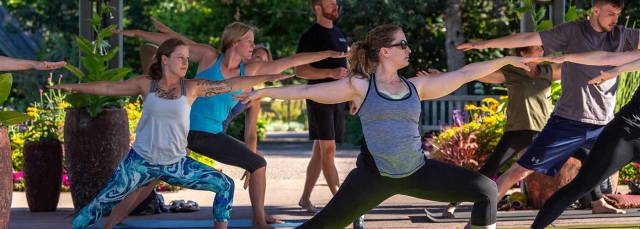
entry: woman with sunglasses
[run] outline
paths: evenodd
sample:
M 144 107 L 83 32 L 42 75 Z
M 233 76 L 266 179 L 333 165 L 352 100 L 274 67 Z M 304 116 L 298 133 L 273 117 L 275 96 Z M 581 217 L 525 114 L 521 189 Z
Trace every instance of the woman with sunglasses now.
M 333 51 L 297 54 L 293 56 L 268 62 L 263 61 L 244 64 L 243 60 L 250 59 L 255 47 L 254 40 L 254 32 L 258 29 L 253 26 L 238 22 L 231 23 L 225 29 L 221 37 L 221 47 L 219 51 L 208 45 L 196 43 L 175 32 L 158 21 L 152 18 L 155 28 L 164 33 L 156 33 L 137 30 L 113 30 L 114 33 L 132 37 L 138 37 L 153 43 L 159 44 L 170 38 L 178 37 L 189 44 L 190 60 L 198 64 L 198 69 L 195 78 L 202 78 L 212 80 L 219 80 L 242 76 L 248 76 L 279 73 L 289 68 L 296 66 L 314 62 L 327 58 L 344 58 L 345 54 Z M 243 168 L 247 171 L 244 176 L 251 174 L 249 182 L 249 193 L 252 205 L 253 218 L 252 223 L 253 228 L 272 228 L 267 223 L 281 223 L 283 222 L 265 214 L 264 205 L 266 186 L 266 162 L 264 158 L 249 149 L 246 145 L 227 135 L 223 131 L 223 122 L 237 102 L 232 100 L 231 94 L 238 94 L 242 91 L 235 91 L 231 93 L 198 99 L 194 103 L 190 117 L 191 121 L 188 139 L 188 148 L 200 154 L 213 159 L 221 163 Z M 134 200 L 126 200 L 127 203 L 134 203 L 136 197 L 130 197 Z M 128 206 L 121 209 L 129 209 Z
M 407 45 L 405 34 L 400 27 L 393 25 L 382 25 L 371 30 L 365 40 L 353 43 L 349 55 L 350 69 L 348 77 L 333 82 L 311 85 L 296 85 L 284 87 L 263 89 L 249 93 L 235 96 L 244 103 L 264 97 L 287 100 L 308 99 L 329 104 L 353 101 L 356 105 L 363 126 L 364 140 L 356 163 L 357 168 L 351 171 L 336 194 L 321 212 L 298 228 L 343 228 L 391 196 L 398 194 L 402 194 L 424 199 L 449 202 L 464 201 L 475 202 L 471 220 L 472 228 L 495 228 L 497 187 L 494 182 L 485 176 L 467 169 L 426 158 L 421 148 L 421 140 L 418 126 L 421 109 L 421 100 L 434 99 L 450 93 L 464 83 L 477 79 L 509 64 L 525 69 L 530 69 L 523 63 L 537 60 L 535 58 L 507 57 L 468 65 L 458 70 L 431 77 L 417 77 L 406 79 L 398 75 L 397 70 L 407 66 L 411 50 Z

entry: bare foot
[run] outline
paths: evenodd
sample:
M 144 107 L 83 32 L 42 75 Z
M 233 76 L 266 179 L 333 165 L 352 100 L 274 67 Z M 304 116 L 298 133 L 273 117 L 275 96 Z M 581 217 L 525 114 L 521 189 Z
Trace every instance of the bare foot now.
M 299 202 L 299 206 L 305 209 L 306 209 L 306 211 L 310 213 L 314 213 L 318 211 L 317 210 L 314 205 L 313 205 L 309 199 L 303 199 L 301 198 Z
M 619 209 L 616 208 L 608 204 L 602 199 L 596 201 L 592 201 L 592 214 L 626 214 L 626 211 Z
M 283 224 L 286 222 L 277 219 L 269 215 L 265 215 L 265 219 L 266 223 L 271 224 Z
M 446 207 L 448 208 L 442 213 L 442 218 L 445 219 L 455 219 L 455 217 L 454 213 L 456 209 L 456 207 L 450 204 Z

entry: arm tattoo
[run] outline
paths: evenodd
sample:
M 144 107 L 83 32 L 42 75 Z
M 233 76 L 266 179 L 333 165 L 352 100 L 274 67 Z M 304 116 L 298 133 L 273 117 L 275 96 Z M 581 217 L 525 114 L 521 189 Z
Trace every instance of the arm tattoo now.
M 180 97 L 173 94 L 176 90 L 176 88 L 175 87 L 168 90 L 165 90 L 158 86 L 155 91 L 155 92 L 159 98 L 171 100 L 177 99 Z
M 233 86 L 229 82 L 225 80 L 221 81 L 213 81 L 204 79 L 200 79 L 196 82 L 198 86 L 203 86 L 205 87 L 201 87 L 204 92 L 206 97 L 214 96 L 220 94 L 232 91 L 233 90 Z

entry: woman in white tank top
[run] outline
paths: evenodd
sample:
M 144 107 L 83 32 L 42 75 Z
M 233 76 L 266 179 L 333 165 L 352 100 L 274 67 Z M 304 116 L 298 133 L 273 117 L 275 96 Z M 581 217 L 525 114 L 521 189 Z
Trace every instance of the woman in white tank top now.
M 121 82 L 97 82 L 81 84 L 63 84 L 52 86 L 50 88 L 95 95 L 114 96 L 133 96 L 142 95 L 144 100 L 144 110 L 136 132 L 136 139 L 129 154 L 125 157 L 105 187 L 92 202 L 83 208 L 72 221 L 70 228 L 92 228 L 97 220 L 104 214 L 108 212 L 128 194 L 156 179 L 162 180 L 170 184 L 193 189 L 214 191 L 216 195 L 213 205 L 214 228 L 227 228 L 233 198 L 234 184 L 232 179 L 216 170 L 186 156 L 186 136 L 189 128 L 189 115 L 191 105 L 196 98 L 216 95 L 236 90 L 243 90 L 267 81 L 276 81 L 293 75 L 266 75 L 250 77 L 240 77 L 219 81 L 213 81 L 204 79 L 184 80 L 187 69 L 189 53 L 188 46 L 180 39 L 169 39 L 160 45 L 156 54 L 156 62 L 150 66 L 150 76 L 140 76 Z

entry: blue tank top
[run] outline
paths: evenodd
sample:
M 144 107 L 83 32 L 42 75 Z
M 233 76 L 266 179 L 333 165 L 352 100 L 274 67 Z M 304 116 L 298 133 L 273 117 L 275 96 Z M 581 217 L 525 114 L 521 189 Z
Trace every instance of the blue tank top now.
M 228 93 L 221 94 L 209 97 L 198 97 L 193 103 L 190 116 L 190 130 L 200 131 L 215 134 L 222 132 L 223 128 L 223 122 L 227 117 L 231 110 L 238 102 L 233 100 L 232 94 L 239 94 L 243 90 L 239 90 Z M 202 78 L 210 80 L 225 80 L 220 71 L 224 54 L 222 52 L 215 64 L 211 67 L 195 75 L 195 78 Z M 240 76 L 244 76 L 245 74 L 243 63 L 240 61 Z

